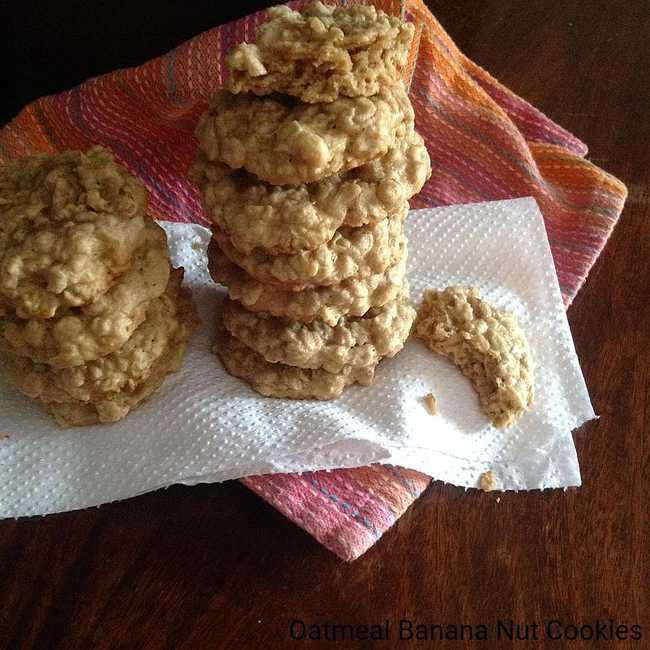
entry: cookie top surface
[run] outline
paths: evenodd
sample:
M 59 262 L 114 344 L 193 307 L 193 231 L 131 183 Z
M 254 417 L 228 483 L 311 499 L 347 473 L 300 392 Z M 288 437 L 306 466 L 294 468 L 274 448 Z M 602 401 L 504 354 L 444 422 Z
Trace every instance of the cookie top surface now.
M 479 395 L 480 402 L 483 409 L 497 427 L 506 427 L 512 424 L 532 405 L 534 394 L 534 367 L 528 343 L 515 317 L 511 313 L 498 309 L 481 299 L 477 288 L 450 287 L 442 291 L 427 290 L 418 312 L 415 333 L 430 349 L 451 359 L 472 382 Z
M 260 179 L 276 185 L 309 183 L 361 165 L 383 155 L 412 128 L 414 114 L 403 84 L 383 88 L 373 97 L 340 98 L 333 102 L 307 105 L 298 103 L 283 94 L 261 98 L 250 94 L 232 95 L 224 91 L 218 92 L 212 102 L 210 108 L 201 118 L 196 132 L 200 149 L 207 160 L 225 163 L 234 170 L 243 168 Z
M 208 161 L 202 155 L 192 169 L 192 177 L 200 188 L 204 209 L 213 222 L 228 234 L 233 247 L 246 255 L 258 248 L 270 254 L 290 253 L 314 249 L 331 239 L 337 229 L 343 226 L 357 227 L 378 222 L 399 210 L 405 202 L 420 191 L 431 172 L 429 157 L 422 138 L 412 129 L 407 137 L 403 138 L 383 156 L 349 171 L 333 175 L 318 182 L 293 186 L 274 186 L 263 182 L 245 171 L 232 171 L 226 164 Z
M 383 271 L 396 262 L 401 252 L 404 235 L 404 220 L 408 212 L 408 204 L 404 202 L 399 213 L 382 221 L 357 228 L 342 228 L 336 231 L 331 240 L 312 250 L 286 255 L 268 255 L 258 249 L 249 255 L 242 254 L 232 244 L 229 237 L 217 228 L 213 228 L 213 236 L 227 257 L 259 281 L 298 289 L 306 286 L 338 284 L 349 277 L 363 278 Z
M 404 285 L 403 291 L 396 299 L 369 311 L 361 317 L 342 317 L 334 327 L 319 320 L 306 324 L 248 311 L 237 301 L 226 300 L 223 315 L 224 326 L 231 334 L 263 357 L 266 361 L 304 368 L 316 369 L 320 368 L 335 373 L 341 372 L 345 366 L 364 367 L 377 363 L 384 356 L 391 357 L 401 350 L 410 332 L 415 316 L 415 311 L 409 303 L 408 285 Z
M 116 277 L 127 268 L 134 250 L 142 239 L 146 206 L 146 191 L 142 183 L 116 162 L 110 152 L 100 147 L 94 147 L 86 153 L 71 151 L 52 156 L 36 155 L 12 162 L 0 169 L 0 312 L 13 311 L 21 318 L 52 318 L 60 309 L 87 304 L 106 292 Z
M 114 352 L 128 340 L 138 326 L 144 321 L 149 301 L 160 296 L 164 292 L 169 280 L 170 268 L 165 231 L 150 220 L 146 225 L 143 243 L 135 252 L 131 266 L 107 291 L 94 302 L 80 307 L 69 307 L 54 318 L 45 320 L 39 319 L 22 320 L 10 315 L 0 318 L 0 350 L 28 357 L 34 361 L 60 367 L 76 366 Z
M 364 278 L 349 278 L 336 285 L 307 287 L 299 291 L 293 291 L 259 282 L 229 260 L 213 240 L 208 248 L 209 270 L 213 279 L 227 287 L 232 298 L 242 303 L 248 310 L 259 311 L 301 322 L 309 322 L 318 319 L 332 325 L 336 324 L 341 317 L 346 315 L 361 316 L 373 307 L 378 307 L 397 297 L 403 286 L 406 268 L 406 241 L 402 242 L 397 262 L 384 272 L 371 275 Z
M 171 345 L 189 338 L 195 319 L 195 310 L 188 291 L 181 289 L 182 269 L 173 270 L 165 294 L 148 302 L 145 319 L 123 346 L 106 356 L 81 365 L 67 368 L 58 368 L 33 362 L 29 358 L 5 354 L 4 365 L 10 381 L 28 396 L 46 403 L 78 401 L 85 402 L 96 402 L 107 399 L 108 394 L 123 391 L 133 391 L 152 374 L 154 366 Z
M 389 85 L 402 77 L 408 61 L 408 53 L 414 30 L 412 25 L 370 6 L 360 5 L 341 7 L 314 2 L 299 12 L 282 5 L 268 9 L 268 19 L 258 30 L 255 43 L 243 43 L 232 50 L 227 59 L 229 70 L 228 89 L 232 92 L 251 92 L 261 95 L 277 92 L 293 95 L 308 103 L 332 101 L 342 95 L 351 97 L 375 95 L 383 85 Z
M 355 383 L 368 385 L 373 381 L 376 364 L 364 367 L 345 367 L 341 373 L 331 373 L 321 369 L 304 369 L 277 363 L 270 363 L 224 330 L 219 332 L 213 349 L 222 361 L 228 373 L 244 380 L 257 392 L 264 396 L 280 398 L 329 400 L 339 397 L 346 386 Z

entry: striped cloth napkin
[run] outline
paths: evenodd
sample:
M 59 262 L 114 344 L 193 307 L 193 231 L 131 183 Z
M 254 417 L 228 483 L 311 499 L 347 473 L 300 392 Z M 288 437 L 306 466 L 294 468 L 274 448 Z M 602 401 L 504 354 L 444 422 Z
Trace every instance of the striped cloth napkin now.
M 375 0 L 371 3 L 391 14 L 400 14 L 417 26 L 409 66 L 410 94 L 415 108 L 417 129 L 426 140 L 433 167 L 432 177 L 411 207 L 423 207 L 530 196 L 535 197 L 543 213 L 565 303 L 568 307 L 605 244 L 623 208 L 627 190 L 622 183 L 585 159 L 587 147 L 464 56 L 420 0 Z M 187 171 L 195 155 L 194 128 L 210 97 L 225 79 L 225 52 L 242 40 L 252 40 L 265 12 L 260 12 L 199 35 L 168 54 L 139 66 L 93 79 L 69 91 L 36 100 L 0 131 L 0 162 L 39 151 L 54 152 L 64 149 L 85 149 L 95 142 L 109 147 L 149 187 L 151 214 L 158 219 L 205 222 L 196 190 L 187 180 Z M 242 479 L 245 484 L 342 559 L 353 560 L 366 551 L 393 524 L 426 487 L 432 478 L 411 470 L 390 466 L 376 466 L 345 470 L 308 472 L 300 475 L 255 476 Z M 296 9 L 305 2 L 294 2 L 289 4 Z

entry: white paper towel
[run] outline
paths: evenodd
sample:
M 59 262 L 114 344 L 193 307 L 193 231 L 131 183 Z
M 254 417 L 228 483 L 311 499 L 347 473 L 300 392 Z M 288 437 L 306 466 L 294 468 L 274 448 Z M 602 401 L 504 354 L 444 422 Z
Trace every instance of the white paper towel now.
M 262 399 L 244 383 L 227 375 L 209 350 L 216 311 L 223 291 L 209 280 L 204 252 L 210 233 L 198 225 L 165 223 L 174 263 L 183 266 L 205 325 L 192 343 L 182 370 L 170 377 L 151 400 L 118 424 L 61 430 L 35 404 L 0 383 L 0 430 L 9 436 L 0 439 L 0 517 L 51 513 L 101 504 L 177 483 L 215 482 L 255 474 L 349 467 L 385 462 L 413 468 L 455 485 L 476 486 L 481 472 L 493 468 L 502 489 L 526 489 L 580 485 L 580 474 L 571 431 L 594 415 L 568 327 L 541 213 L 532 198 L 412 211 L 408 221 L 410 277 L 413 301 L 418 303 L 425 288 L 464 284 L 478 286 L 484 298 L 515 313 L 528 337 L 536 365 L 536 399 L 533 409 L 508 430 L 495 430 L 482 413 L 472 387 L 454 366 L 412 339 L 396 358 L 381 362 L 373 387 L 350 387 L 338 401 L 327 402 Z M 422 397 L 430 391 L 438 398 L 440 415 L 433 417 L 425 410 Z

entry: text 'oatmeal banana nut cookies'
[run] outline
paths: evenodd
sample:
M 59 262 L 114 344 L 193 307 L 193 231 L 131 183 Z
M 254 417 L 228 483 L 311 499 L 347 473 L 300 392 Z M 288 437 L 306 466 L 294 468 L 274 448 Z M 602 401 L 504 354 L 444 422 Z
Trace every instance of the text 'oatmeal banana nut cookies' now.
M 284 254 L 314 249 L 329 241 L 340 227 L 358 227 L 378 222 L 399 211 L 406 201 L 419 192 L 430 175 L 431 170 L 429 157 L 421 136 L 411 129 L 410 133 L 401 140 L 383 156 L 343 173 L 333 175 L 312 183 L 289 186 L 275 186 L 261 181 L 251 174 L 241 170 L 235 172 L 223 163 L 209 161 L 201 154 L 192 171 L 192 177 L 201 191 L 204 206 L 209 218 L 229 236 L 232 246 L 245 255 L 259 248 L 271 254 Z
M 432 350 L 451 359 L 472 382 L 479 396 L 480 405 L 496 427 L 509 427 L 532 405 L 534 396 L 534 366 L 527 340 L 516 319 L 511 313 L 497 309 L 481 299 L 477 289 L 464 287 L 450 287 L 441 292 L 427 290 L 418 312 L 415 333 Z
M 223 162 L 233 169 L 243 168 L 265 181 L 277 185 L 313 182 L 330 175 L 356 167 L 384 154 L 410 131 L 414 118 L 414 114 L 403 84 L 382 88 L 379 93 L 370 97 L 340 98 L 330 103 L 301 104 L 286 96 L 278 95 L 259 97 L 250 94 L 234 95 L 221 91 L 216 94 L 207 113 L 203 115 L 197 128 L 200 149 L 208 160 Z
M 146 192 L 142 183 L 116 162 L 110 152 L 100 147 L 94 147 L 86 153 L 67 152 L 52 156 L 37 155 L 7 164 L 0 169 L 0 311 L 13 310 L 21 318 L 51 318 L 61 309 L 83 305 L 93 301 L 107 291 L 114 279 L 128 268 L 135 249 L 141 242 L 146 206 Z
M 230 73 L 228 88 L 233 93 L 248 92 L 263 95 L 278 92 L 295 96 L 305 103 L 330 102 L 340 96 L 370 96 L 378 93 L 383 86 L 391 84 L 401 77 L 407 65 L 408 53 L 414 30 L 412 25 L 370 6 L 337 7 L 314 1 L 299 12 L 282 5 L 268 9 L 268 20 L 259 28 L 255 43 L 243 43 L 232 50 L 227 59 Z

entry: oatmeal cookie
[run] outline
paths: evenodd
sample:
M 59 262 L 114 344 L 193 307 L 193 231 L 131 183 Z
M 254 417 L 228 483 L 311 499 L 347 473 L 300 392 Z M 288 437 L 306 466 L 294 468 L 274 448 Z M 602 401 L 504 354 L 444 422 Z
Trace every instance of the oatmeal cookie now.
M 317 287 L 308 287 L 300 291 L 293 291 L 261 283 L 250 276 L 244 271 L 229 261 L 219 248 L 213 239 L 208 248 L 209 269 L 212 279 L 228 288 L 230 297 L 242 303 L 247 310 L 258 312 L 265 312 L 272 315 L 302 322 L 309 322 L 318 319 L 334 326 L 343 315 L 361 316 L 374 307 L 380 307 L 398 296 L 404 284 L 406 260 L 406 244 L 404 240 L 396 263 L 384 272 L 375 274 L 364 278 L 349 278 L 336 285 Z
M 248 255 L 258 248 L 273 255 L 313 250 L 331 239 L 338 228 L 343 226 L 358 227 L 378 222 L 397 212 L 406 201 L 419 192 L 430 175 L 431 170 L 429 157 L 421 136 L 412 129 L 406 138 L 402 139 L 383 156 L 352 170 L 334 175 L 314 183 L 291 186 L 273 186 L 258 180 L 255 176 L 242 170 L 233 171 L 223 163 L 207 161 L 202 154 L 192 170 L 192 178 L 200 188 L 205 211 L 211 220 L 229 235 L 232 246 L 242 253 Z
M 268 20 L 259 27 L 255 44 L 243 43 L 232 50 L 227 59 L 230 75 L 227 88 L 233 93 L 250 92 L 260 95 L 278 92 L 298 97 L 303 102 L 330 102 L 342 95 L 351 97 L 375 95 L 383 87 L 394 83 L 402 77 L 408 61 L 408 54 L 414 31 L 412 25 L 370 6 L 361 5 L 340 7 L 313 2 L 299 13 L 283 5 L 268 9 Z
M 94 147 L 86 153 L 71 151 L 52 156 L 36 155 L 10 163 L 0 170 L 0 314 L 13 311 L 21 318 L 52 318 L 62 309 L 88 304 L 106 292 L 117 276 L 126 271 L 136 247 L 141 243 L 145 225 L 146 192 L 142 183 L 116 162 L 110 152 L 100 147 Z
M 400 213 L 378 223 L 356 228 L 342 228 L 336 231 L 332 239 L 314 250 L 285 255 L 270 256 L 259 250 L 249 255 L 245 255 L 236 250 L 225 233 L 213 227 L 213 237 L 227 257 L 253 277 L 262 282 L 297 289 L 307 286 L 338 284 L 351 276 L 359 279 L 384 271 L 396 262 L 401 251 L 404 238 L 404 220 L 408 212 L 408 204 L 404 203 Z
M 416 334 L 430 349 L 451 359 L 472 382 L 478 394 L 482 408 L 496 427 L 511 426 L 533 403 L 534 391 L 534 367 L 527 341 L 515 317 L 508 312 L 497 309 L 481 299 L 477 288 L 450 287 L 441 292 L 426 290 L 416 321 Z
M 151 220 L 147 225 L 144 240 L 140 248 L 136 250 L 132 265 L 107 292 L 92 303 L 81 307 L 69 307 L 54 319 L 36 319 L 22 320 L 10 314 L 0 319 L 0 350 L 27 357 L 39 363 L 46 363 L 58 368 L 80 365 L 107 355 L 121 347 L 144 320 L 149 301 L 160 296 L 164 292 L 169 280 L 170 269 L 165 232 Z
M 270 363 L 257 353 L 232 336 L 226 330 L 220 330 L 213 348 L 229 374 L 244 380 L 257 392 L 264 396 L 281 398 L 330 400 L 339 397 L 346 386 L 355 383 L 368 386 L 373 382 L 376 363 L 365 367 L 345 367 L 341 373 L 331 373 L 321 369 L 304 369 L 277 363 Z
M 167 376 L 177 371 L 181 367 L 189 338 L 174 340 L 174 341 L 156 361 L 146 379 L 131 390 L 125 390 L 110 394 L 94 402 L 73 401 L 67 402 L 51 402 L 43 404 L 46 409 L 62 427 L 85 426 L 101 423 L 112 423 L 124 418 L 160 388 Z
M 223 91 L 217 93 L 208 111 L 201 118 L 196 131 L 200 149 L 208 160 L 223 162 L 233 169 L 243 168 L 263 180 L 276 185 L 309 183 L 361 165 L 384 154 L 412 129 L 414 114 L 403 84 L 384 88 L 373 97 L 341 98 L 331 103 L 299 104 L 287 96 L 277 95 L 261 98 L 251 94 L 233 95 Z
M 195 309 L 188 291 L 181 289 L 183 269 L 177 269 L 172 272 L 165 294 L 149 302 L 145 319 L 126 343 L 113 353 L 82 365 L 60 369 L 44 364 L 38 364 L 27 358 L 5 354 L 3 366 L 7 377 L 12 384 L 29 397 L 45 403 L 78 402 L 102 403 L 108 401 L 117 393 L 134 391 L 151 376 L 160 358 L 169 351 L 170 347 L 186 341 L 195 327 L 197 320 Z
M 306 369 L 323 369 L 332 373 L 341 373 L 346 366 L 365 367 L 376 363 L 383 357 L 392 357 L 400 351 L 409 335 L 416 311 L 409 304 L 408 285 L 406 285 L 398 298 L 380 307 L 371 309 L 361 317 L 342 317 L 334 327 L 319 320 L 306 324 L 248 311 L 238 303 L 229 299 L 225 301 L 223 317 L 224 325 L 230 334 L 263 357 L 268 362 L 279 363 Z

